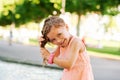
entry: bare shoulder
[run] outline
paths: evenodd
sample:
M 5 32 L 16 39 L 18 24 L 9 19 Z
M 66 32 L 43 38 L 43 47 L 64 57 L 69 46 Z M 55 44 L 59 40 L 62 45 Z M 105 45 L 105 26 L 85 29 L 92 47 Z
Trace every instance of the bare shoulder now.
M 71 43 L 71 45 L 80 45 L 81 43 L 81 41 L 79 37 L 74 37 Z
M 85 49 L 85 45 L 84 45 L 79 37 L 74 37 L 74 38 L 71 43 L 71 45 L 70 43 L 71 48 L 77 48 L 81 50 L 79 51 L 83 51 Z

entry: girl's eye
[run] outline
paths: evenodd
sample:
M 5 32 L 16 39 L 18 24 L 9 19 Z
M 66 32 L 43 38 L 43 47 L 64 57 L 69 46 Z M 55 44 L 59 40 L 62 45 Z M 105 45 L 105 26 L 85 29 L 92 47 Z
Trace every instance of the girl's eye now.
M 62 34 L 63 33 L 59 33 L 58 36 L 61 36 Z

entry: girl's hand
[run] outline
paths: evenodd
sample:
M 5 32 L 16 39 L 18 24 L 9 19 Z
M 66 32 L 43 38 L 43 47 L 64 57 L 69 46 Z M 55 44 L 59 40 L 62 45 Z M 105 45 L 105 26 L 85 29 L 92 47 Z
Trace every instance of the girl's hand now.
M 41 54 L 43 59 L 48 60 L 48 59 L 50 55 L 49 51 L 45 48 L 40 47 L 42 48 L 40 48 Z
M 41 35 L 38 39 L 40 48 L 41 54 L 43 59 L 48 59 L 48 58 L 50 54 L 48 50 L 44 47 L 41 47 L 42 41 L 44 41 L 43 35 L 42 37 Z

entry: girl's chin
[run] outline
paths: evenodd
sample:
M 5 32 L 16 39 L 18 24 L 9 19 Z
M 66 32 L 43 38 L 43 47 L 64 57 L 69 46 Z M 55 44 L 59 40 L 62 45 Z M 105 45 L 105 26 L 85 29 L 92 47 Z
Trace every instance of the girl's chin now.
M 68 45 L 67 42 L 66 38 L 63 42 L 63 44 L 59 45 L 64 48 L 65 47 Z
M 63 43 L 62 45 L 58 45 L 61 47 L 65 47 L 65 45 Z
M 64 48 L 65 46 L 66 48 L 67 44 L 62 44 L 64 45 L 59 45 Z
M 64 48 L 66 46 L 62 45 L 60 46 Z
M 63 47 L 63 45 L 58 45 L 61 47 Z

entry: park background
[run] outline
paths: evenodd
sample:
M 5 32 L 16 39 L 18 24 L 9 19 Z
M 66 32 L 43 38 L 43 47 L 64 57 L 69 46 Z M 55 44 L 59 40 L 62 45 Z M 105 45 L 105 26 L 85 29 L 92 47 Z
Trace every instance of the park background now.
M 41 35 L 41 30 L 45 19 L 50 16 L 55 15 L 59 16 L 64 19 L 67 24 L 69 25 L 69 29 L 72 34 L 78 36 L 84 41 L 89 52 L 92 52 L 92 55 L 101 56 L 103 55 L 100 54 L 104 54 L 103 56 L 107 56 L 111 58 L 120 59 L 120 1 L 118 0 L 91 0 L 0 0 L 0 39 L 8 41 L 8 45 L 12 45 L 12 42 L 34 45 L 38 45 L 38 41 L 37 40 L 39 35 Z M 49 44 L 46 46 L 50 47 L 54 47 L 54 45 Z
M 81 38 L 83 42 L 84 41 L 91 59 L 91 62 L 95 79 L 96 80 L 120 80 L 120 67 L 119 69 L 120 63 L 120 0 L 0 0 L 0 73 L 0 80 L 54 80 L 60 80 L 60 79 L 62 72 L 58 67 L 54 65 L 50 65 L 42 67 L 43 61 L 40 55 L 40 52 L 37 37 L 42 34 L 41 33 L 42 26 L 45 19 L 50 16 L 55 15 L 59 16 L 64 19 L 67 24 L 69 25 L 69 29 L 72 34 L 77 36 Z M 56 47 L 53 45 L 49 43 L 45 46 L 51 50 Z

